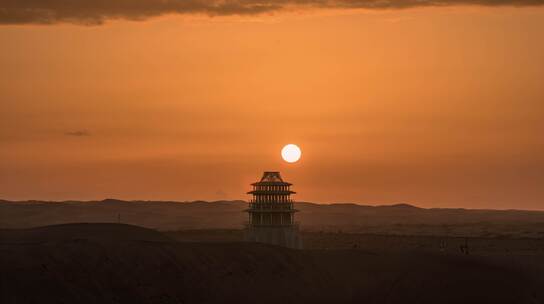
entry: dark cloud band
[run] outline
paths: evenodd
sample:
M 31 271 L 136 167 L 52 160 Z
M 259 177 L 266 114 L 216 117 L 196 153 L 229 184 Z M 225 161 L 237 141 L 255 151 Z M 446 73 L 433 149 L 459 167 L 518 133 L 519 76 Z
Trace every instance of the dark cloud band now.
M 212 16 L 219 15 L 253 15 L 278 11 L 291 7 L 330 8 L 399 9 L 406 8 L 436 6 L 470 5 L 493 6 L 531 6 L 544 5 L 544 0 L 0 0 L 0 24 L 52 24 L 62 22 L 66 22 L 82 24 L 100 24 L 107 20 L 112 19 L 144 20 L 151 17 L 167 14 L 204 14 Z
M 71 136 L 80 137 L 90 136 L 91 135 L 89 131 L 85 130 L 74 130 L 76 131 L 71 131 L 63 133 L 67 136 Z

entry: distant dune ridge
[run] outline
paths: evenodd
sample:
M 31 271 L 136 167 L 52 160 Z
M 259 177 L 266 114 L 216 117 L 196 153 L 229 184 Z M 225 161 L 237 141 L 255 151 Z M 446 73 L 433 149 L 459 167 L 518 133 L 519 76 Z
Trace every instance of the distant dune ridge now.
M 124 224 L 68 224 L 21 230 L 0 230 L 0 302 L 5 303 L 252 303 L 541 303 L 544 299 L 543 260 L 526 261 L 523 257 L 510 256 L 506 259 L 456 255 L 443 255 L 419 253 L 395 254 L 376 253 L 359 250 L 295 250 L 255 243 L 204 243 L 176 242 L 156 231 Z
M 544 238 L 544 211 L 503 210 L 435 209 L 426 209 L 404 204 L 385 206 L 367 206 L 352 204 L 318 204 L 299 202 L 295 207 L 302 211 L 296 215 L 302 229 L 308 231 L 334 231 L 390 234 L 474 236 L 496 237 L 504 236 Z M 201 201 L 185 202 L 124 201 L 111 199 L 101 201 L 79 202 L 74 201 L 60 202 L 50 202 L 34 201 L 18 202 L 0 201 L 0 228 L 27 228 L 55 224 L 85 222 L 121 222 L 161 230 L 202 229 L 240 229 L 248 216 L 241 211 L 247 207 L 247 203 L 243 201 L 227 201 L 207 202 Z

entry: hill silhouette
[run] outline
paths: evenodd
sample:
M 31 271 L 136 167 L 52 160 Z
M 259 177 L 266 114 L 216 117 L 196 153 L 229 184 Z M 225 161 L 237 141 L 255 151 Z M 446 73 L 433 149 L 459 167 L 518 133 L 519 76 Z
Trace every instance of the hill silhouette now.
M 544 300 L 543 261 L 510 256 L 506 259 L 485 257 L 417 253 L 391 254 L 358 250 L 295 250 L 255 243 L 206 243 L 176 242 L 156 231 L 130 225 L 116 224 L 70 224 L 20 230 L 0 230 L 1 303 L 10 303 L 274 303 L 506 303 L 539 303 Z
M 301 212 L 297 214 L 297 220 L 301 222 L 302 229 L 308 231 L 336 231 L 366 233 L 426 235 L 483 236 L 507 236 L 540 238 L 544 237 L 544 211 L 504 210 L 436 209 L 420 208 L 406 204 L 401 204 L 386 206 L 368 206 L 352 204 L 318 204 L 299 202 L 295 205 Z M 162 230 L 206 229 L 240 229 L 248 216 L 242 212 L 248 205 L 243 201 L 183 202 L 126 201 L 111 199 L 101 201 L 79 202 L 75 201 L 57 202 L 30 201 L 22 202 L 0 201 L 0 228 L 26 228 L 65 223 L 92 222 L 119 222 Z

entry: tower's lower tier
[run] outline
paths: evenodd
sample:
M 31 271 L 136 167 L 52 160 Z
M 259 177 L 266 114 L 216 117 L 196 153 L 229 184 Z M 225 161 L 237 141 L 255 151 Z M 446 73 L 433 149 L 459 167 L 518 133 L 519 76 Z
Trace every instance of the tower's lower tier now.
M 272 244 L 296 249 L 302 249 L 302 242 L 299 235 L 299 230 L 297 225 L 251 225 L 251 224 L 246 227 L 246 241 L 257 242 Z

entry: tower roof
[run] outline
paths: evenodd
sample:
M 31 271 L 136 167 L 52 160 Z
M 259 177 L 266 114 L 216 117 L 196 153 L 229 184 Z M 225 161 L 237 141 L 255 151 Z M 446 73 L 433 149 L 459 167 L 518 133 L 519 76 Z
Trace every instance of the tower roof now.
M 290 183 L 284 182 L 280 174 L 280 172 L 274 171 L 265 171 L 260 181 L 256 183 L 251 184 L 254 185 L 291 185 Z
M 260 181 L 263 182 L 283 182 L 283 180 L 279 172 L 267 171 L 265 171 Z

